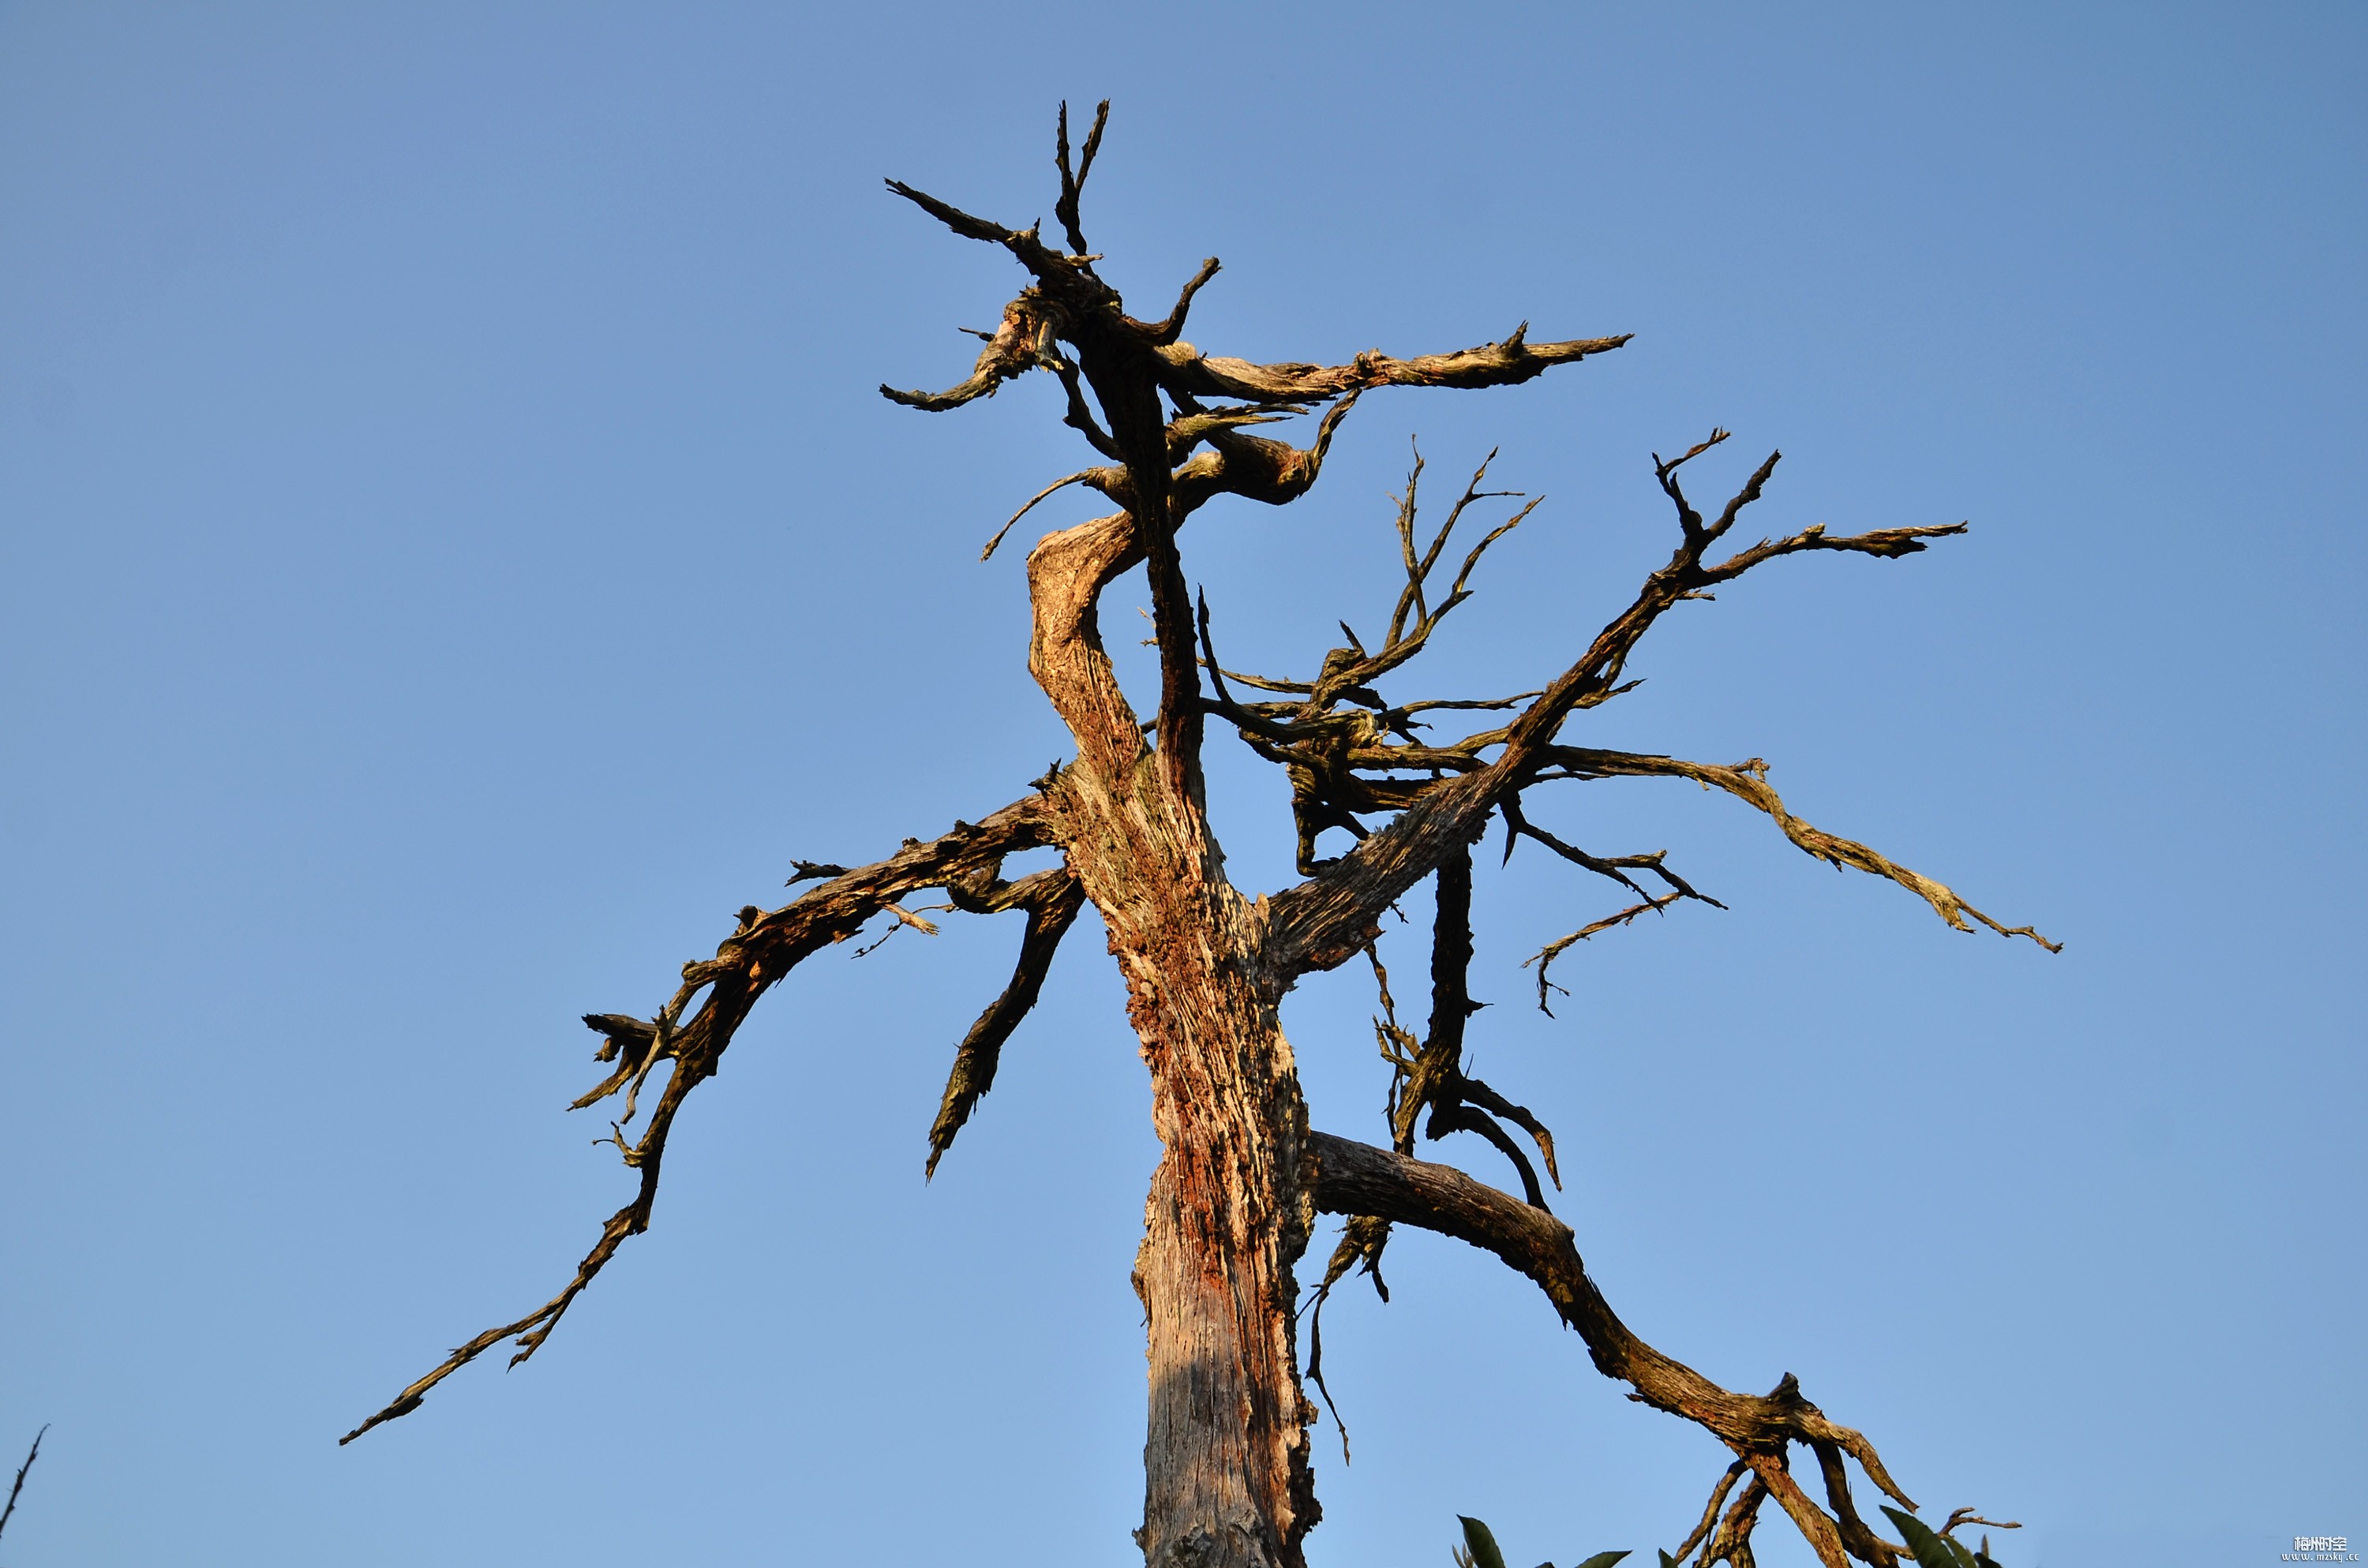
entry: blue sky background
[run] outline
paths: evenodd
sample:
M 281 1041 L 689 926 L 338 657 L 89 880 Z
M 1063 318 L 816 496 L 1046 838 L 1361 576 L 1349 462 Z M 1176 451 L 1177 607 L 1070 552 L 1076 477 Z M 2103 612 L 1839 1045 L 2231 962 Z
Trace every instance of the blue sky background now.
M 1633 665 L 1649 683 L 1571 733 L 1721 762 L 1763 756 L 1793 807 L 2068 943 L 2065 954 L 1950 933 L 1906 892 L 1810 862 L 1738 803 L 1671 783 L 1599 783 L 1541 814 L 1600 853 L 1655 849 L 1725 903 L 1599 938 L 1564 960 L 1558 1021 L 1529 1007 L 1521 956 L 1614 905 L 1611 888 L 1525 858 L 1482 878 L 1476 1065 L 1561 1133 L 1568 1217 L 1597 1279 L 1640 1334 L 1733 1387 L 1795 1373 L 1926 1505 L 2024 1519 L 2009 1563 L 2267 1564 L 2296 1532 L 2368 1534 L 2359 1003 L 2361 701 L 2363 17 L 2355 6 L 1267 7 L 0 6 L 0 1454 L 54 1424 L 0 1562 L 102 1565 L 1126 1561 L 1141 1500 L 1142 1339 L 1127 1276 L 1154 1149 L 1144 1085 L 1097 932 L 1080 929 L 974 1122 L 928 1187 L 923 1140 L 955 1039 L 1001 983 L 1019 934 L 1008 917 L 814 960 L 767 1003 L 680 1123 L 656 1217 L 525 1369 L 481 1364 L 350 1449 L 333 1439 L 465 1336 L 546 1299 L 628 1187 L 566 1100 L 594 1080 L 584 1010 L 647 1011 L 799 858 L 863 860 L 1013 799 L 1064 743 L 1026 674 L 1019 556 L 974 557 L 1018 500 L 1084 460 L 1044 377 L 950 417 L 892 408 L 871 389 L 954 382 L 1020 275 L 880 190 L 890 175 L 1015 223 L 1051 214 L 1053 106 L 1117 99 L 1087 229 L 1143 314 L 1216 253 L 1190 335 L 1211 351 L 1292 359 L 1634 331 L 1629 347 L 1515 391 L 1370 397 L 1306 503 L 1211 507 L 1186 540 L 1229 663 L 1301 672 L 1390 593 L 1389 502 L 1418 433 L 1439 492 L 1496 444 L 1501 481 L 1550 498 L 1501 549 L 1406 696 L 1517 688 L 1560 666 L 1669 545 L 1645 454 L 1733 428 L 1695 488 L 1722 495 L 1772 446 L 1788 453 L 1754 529 L 1975 522 L 1921 557 L 1782 562 L 1660 627 Z M 1459 1511 L 1489 1518 L 1519 1562 L 1677 1543 L 1725 1455 L 1599 1379 L 1532 1289 L 1455 1243 L 1401 1235 L 1388 1308 L 1352 1289 L 1327 1313 L 1326 1362 L 1357 1460 L 1319 1431 L 1319 1567 L 1441 1562 Z M 1304 985 L 1285 1012 L 1320 1127 L 1377 1135 L 1370 981 L 1348 971 Z M 1290 881 L 1282 786 L 1212 740 L 1220 829 L 1245 887 Z M 1771 1509 L 1759 1560 L 1810 1561 Z M 1463 1138 L 1440 1153 L 1497 1181 L 1495 1156 Z M 1140 579 L 1107 600 L 1121 642 Z

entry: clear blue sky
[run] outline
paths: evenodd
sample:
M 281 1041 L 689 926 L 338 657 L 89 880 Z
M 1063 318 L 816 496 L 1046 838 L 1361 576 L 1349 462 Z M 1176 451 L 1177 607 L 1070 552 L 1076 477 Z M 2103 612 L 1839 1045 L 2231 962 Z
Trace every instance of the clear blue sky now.
M 1478 1068 L 1561 1132 L 1569 1217 L 1596 1278 L 1647 1339 L 1737 1388 L 1795 1372 L 1829 1414 L 1869 1430 L 1918 1501 L 2028 1520 L 2009 1563 L 2268 1564 L 2292 1534 L 2368 1531 L 2360 939 L 2363 15 L 2356 6 L 823 8 L 416 5 L 0 6 L 0 1457 L 54 1424 L 0 1562 L 82 1565 L 1125 1561 L 1141 1499 L 1142 1341 L 1127 1275 L 1154 1149 L 1142 1074 L 1096 934 L 1074 937 L 979 1116 L 926 1188 L 923 1140 L 955 1039 L 1000 983 L 1018 935 L 1008 918 L 814 960 L 763 1009 L 679 1128 L 656 1218 L 525 1369 L 482 1364 L 350 1449 L 333 1439 L 465 1336 L 546 1299 L 627 1187 L 568 1099 L 594 1079 L 581 1011 L 646 1012 L 796 858 L 861 860 L 1012 799 L 1064 744 L 1025 673 L 1019 556 L 974 557 L 1018 500 L 1084 460 L 1043 377 L 953 416 L 892 408 L 872 389 L 955 381 L 1019 274 L 881 191 L 890 175 L 1013 222 L 1050 216 L 1054 104 L 1117 100 L 1087 230 L 1139 307 L 1221 255 L 1190 335 L 1211 351 L 1292 359 L 1634 331 L 1629 347 L 1516 391 L 1368 398 L 1307 503 L 1210 509 L 1187 540 L 1230 662 L 1303 668 L 1387 592 L 1389 503 L 1416 434 L 1441 480 L 1500 444 L 1499 478 L 1548 497 L 1441 637 L 1436 690 L 1521 686 L 1562 664 L 1668 542 L 1645 455 L 1732 427 L 1705 493 L 1783 447 L 1760 527 L 1974 522 L 1973 533 L 1907 562 L 1785 562 L 1664 625 L 1634 664 L 1649 684 L 1573 733 L 1719 762 L 1762 756 L 1793 807 L 2068 943 L 2064 954 L 1950 933 L 1904 892 L 1811 863 L 1736 803 L 1676 785 L 1597 784 L 1550 820 L 1600 852 L 1660 849 L 1731 912 L 1689 909 L 1572 953 L 1559 1022 L 1528 1007 L 1521 956 L 1611 906 L 1607 887 L 1524 862 L 1481 879 Z M 1706 1437 L 1620 1398 L 1529 1287 L 1454 1243 L 1401 1238 L 1389 1307 L 1351 1290 L 1328 1312 L 1326 1358 L 1357 1460 L 1320 1431 L 1318 1568 L 1440 1562 L 1459 1511 L 1489 1518 L 1519 1562 L 1676 1544 L 1725 1456 Z M 1348 971 L 1305 985 L 1285 1012 L 1320 1127 L 1377 1135 L 1370 983 Z M 1215 740 L 1212 773 L 1237 881 L 1289 880 L 1280 787 Z M 1771 1517 L 1762 1562 L 1809 1561 Z

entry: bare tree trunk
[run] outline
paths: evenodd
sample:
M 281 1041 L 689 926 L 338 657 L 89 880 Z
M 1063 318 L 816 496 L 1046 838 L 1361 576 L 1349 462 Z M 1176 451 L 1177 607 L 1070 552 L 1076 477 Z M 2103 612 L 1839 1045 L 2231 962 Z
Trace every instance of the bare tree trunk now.
M 1306 1455 L 1313 1412 L 1296 1369 L 1294 1265 L 1306 1246 L 1314 1209 L 1298 1173 L 1307 1122 L 1292 1060 L 1258 962 L 1263 917 L 1226 882 L 1193 776 L 1182 778 L 1142 741 L 1139 723 L 1118 688 L 1098 635 L 1093 602 L 1106 582 L 1141 557 L 1133 520 L 1122 513 L 1050 536 L 1030 558 L 1035 627 L 1030 666 L 1079 741 L 1079 758 L 1049 785 L 1055 838 L 1102 920 L 1129 991 L 1129 1012 L 1152 1078 L 1154 1122 L 1165 1150 L 1148 1197 L 1134 1284 L 1146 1310 L 1149 1383 L 1145 1518 L 1138 1538 L 1153 1568 L 1297 1568 L 1302 1540 L 1318 1515 Z
M 1178 817 L 1135 841 L 1136 861 L 1121 868 L 1073 861 L 1102 911 L 1130 988 L 1129 1010 L 1152 1076 L 1154 1122 L 1165 1152 L 1151 1186 L 1133 1282 L 1146 1312 L 1149 1385 L 1145 1517 L 1141 1539 L 1148 1564 L 1277 1568 L 1300 1562 L 1299 1543 L 1315 1517 L 1305 1430 L 1314 1415 L 1296 1376 L 1294 1265 L 1306 1245 L 1312 1214 L 1296 1175 L 1306 1119 L 1290 1051 L 1270 1002 L 1255 994 L 1246 956 L 1248 911 L 1230 887 L 1204 873 L 1215 857 L 1191 817 Z M 1147 785 L 1156 772 L 1146 761 L 1136 778 Z

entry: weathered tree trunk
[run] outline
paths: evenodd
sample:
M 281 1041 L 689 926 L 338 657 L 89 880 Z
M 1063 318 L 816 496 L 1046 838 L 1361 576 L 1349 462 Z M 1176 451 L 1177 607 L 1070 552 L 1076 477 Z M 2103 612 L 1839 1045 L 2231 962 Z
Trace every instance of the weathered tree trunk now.
M 937 887 L 967 914 L 1028 913 L 1012 979 L 962 1040 L 929 1138 L 931 1172 L 993 1081 L 1001 1046 L 1029 1010 L 1085 898 L 1100 911 L 1147 1064 L 1162 1153 L 1133 1278 L 1146 1312 L 1150 1388 L 1143 1548 L 1149 1568 L 1301 1568 L 1303 1540 L 1318 1517 L 1307 1452 L 1313 1415 L 1296 1371 L 1294 1272 L 1317 1205 L 1349 1221 L 1316 1299 L 1360 1260 L 1374 1278 L 1392 1224 L 1418 1226 L 1482 1246 L 1538 1282 L 1602 1372 L 1717 1437 L 1735 1455 L 1676 1561 L 1748 1565 L 1758 1509 L 1775 1499 L 1828 1568 L 1896 1568 L 1907 1549 L 1879 1538 L 1855 1509 L 1844 1460 L 1912 1511 L 1864 1436 L 1827 1419 L 1788 1374 L 1764 1397 L 1727 1391 L 1637 1338 L 1603 1301 L 1507 1122 L 1531 1134 L 1554 1179 L 1552 1135 L 1528 1110 L 1463 1071 L 1473 842 L 1491 819 L 1582 869 L 1617 882 L 1639 901 L 1549 944 L 1532 960 L 1543 1008 L 1551 962 L 1576 943 L 1687 899 L 1713 904 L 1654 853 L 1599 858 L 1528 818 L 1523 791 L 1565 780 L 1679 777 L 1746 801 L 1812 857 L 1890 880 L 1919 894 L 1950 926 L 2053 944 L 2029 926 L 2006 927 L 1941 884 L 1792 815 L 1756 759 L 1730 767 L 1561 744 L 1564 721 L 1621 694 L 1627 655 L 1660 614 L 1779 556 L 1819 551 L 1906 557 L 1965 524 L 1828 535 L 1822 525 L 1717 555 L 1777 466 L 1770 456 L 1712 521 L 1688 502 L 1677 471 L 1728 438 L 1724 429 L 1654 470 L 1679 517 L 1679 544 L 1577 661 L 1541 689 L 1501 699 L 1384 704 L 1373 686 L 1420 653 L 1488 548 L 1529 515 L 1533 499 L 1473 545 L 1442 596 L 1434 572 L 1465 508 L 1488 497 L 1485 460 L 1427 546 L 1416 533 L 1417 460 L 1396 520 L 1406 580 L 1377 650 L 1349 631 L 1305 683 L 1224 674 L 1182 570 L 1175 533 L 1196 509 L 1221 494 L 1281 506 L 1314 484 L 1336 428 L 1360 394 L 1377 387 L 1506 387 L 1626 342 L 1624 336 L 1530 344 L 1525 324 L 1498 343 L 1406 360 L 1371 350 L 1338 366 L 1211 358 L 1179 338 L 1193 295 L 1219 268 L 1205 260 L 1163 322 L 1136 321 L 1093 269 L 1077 203 L 1104 128 L 1105 103 L 1073 169 L 1064 106 L 1056 140 L 1064 251 L 894 181 L 891 186 L 960 235 L 1005 247 L 1031 275 L 964 382 L 940 394 L 881 389 L 893 402 L 934 412 L 960 407 L 1036 369 L 1061 379 L 1068 424 L 1108 462 L 1055 481 L 1010 519 L 1073 483 L 1105 494 L 1121 511 L 1045 537 L 1030 555 L 1030 669 L 1074 736 L 1078 755 L 1019 801 L 863 868 L 795 862 L 814 888 L 769 913 L 753 904 L 653 1018 L 587 1014 L 613 1071 L 575 1105 L 624 1096 L 614 1142 L 641 1181 L 558 1296 L 525 1317 L 472 1338 L 343 1440 L 412 1411 L 438 1381 L 507 1338 L 526 1360 L 626 1239 L 647 1227 L 673 1119 L 760 997 L 801 961 L 885 915 L 932 932 L 899 898 Z M 1294 979 L 1365 953 L 1372 959 L 1393 1078 L 1390 1151 L 1312 1132 L 1276 1008 Z M 1229 885 L 1208 826 L 1199 763 L 1204 718 L 1213 713 L 1292 777 L 1303 882 L 1250 904 Z M 1400 1028 L 1374 944 L 1383 911 L 1432 875 L 1439 879 L 1429 1038 Z M 1161 676 L 1156 718 L 1143 724 L 1116 683 L 1096 625 L 1099 595 L 1136 564 L 1146 566 Z M 1485 1136 L 1520 1174 L 1522 1199 L 1413 1156 L 1417 1131 Z M 1414 733 L 1452 710 L 1519 715 L 1456 739 Z M 1247 431 L 1326 403 L 1304 450 Z M 638 1096 L 661 1062 L 672 1063 L 644 1131 L 628 1143 Z M 1790 1468 L 1793 1444 L 1815 1453 L 1827 1505 L 1813 1502 Z M 1050 845 L 1063 864 L 1006 881 L 1006 858 Z M 1335 861 L 1316 858 L 1316 836 L 1337 828 L 1360 841 Z M 1226 681 L 1284 699 L 1236 700 Z
M 1035 628 L 1030 667 L 1079 740 L 1079 759 L 1050 784 L 1054 838 L 1104 921 L 1152 1082 L 1154 1122 L 1165 1152 L 1151 1186 L 1134 1281 L 1147 1315 L 1149 1390 L 1145 1518 L 1138 1538 L 1153 1568 L 1297 1568 L 1302 1540 L 1318 1515 L 1306 1456 L 1313 1409 L 1297 1378 L 1293 1267 L 1305 1247 L 1314 1209 L 1298 1174 L 1307 1121 L 1292 1057 L 1257 966 L 1262 916 L 1227 883 L 1197 790 L 1146 746 L 1099 642 L 1093 601 L 1106 582 L 1140 558 L 1132 520 L 1121 514 L 1050 536 L 1030 558 Z

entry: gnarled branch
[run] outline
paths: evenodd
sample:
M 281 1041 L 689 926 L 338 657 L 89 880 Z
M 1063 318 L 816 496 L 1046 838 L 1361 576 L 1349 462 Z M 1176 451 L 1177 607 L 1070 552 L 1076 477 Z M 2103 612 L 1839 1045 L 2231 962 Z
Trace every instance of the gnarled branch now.
M 339 1441 L 347 1444 L 375 1426 L 414 1411 L 436 1384 L 506 1338 L 518 1337 L 512 1367 L 530 1358 L 627 1238 L 648 1228 L 668 1136 L 686 1095 L 715 1072 L 722 1055 L 757 999 L 808 955 L 854 936 L 871 919 L 914 891 L 990 878 L 1003 856 L 1049 843 L 1044 799 L 1032 794 L 973 824 L 962 823 L 932 841 L 909 840 L 895 857 L 833 877 L 779 910 L 743 909 L 737 927 L 711 959 L 684 965 L 681 987 L 649 1022 L 620 1015 L 587 1015 L 586 1023 L 605 1037 L 598 1059 L 620 1062 L 606 1081 L 574 1104 L 580 1108 L 624 1088 L 630 1097 L 613 1136 L 626 1165 L 639 1173 L 634 1198 L 609 1219 L 566 1287 L 536 1312 L 472 1337 Z M 660 1061 L 673 1067 L 645 1131 L 628 1143 L 622 1130 L 633 1118 L 633 1096 Z
M 1915 1505 L 1891 1478 L 1873 1444 L 1860 1433 L 1832 1421 L 1803 1396 L 1790 1373 L 1766 1396 L 1732 1392 L 1648 1345 L 1622 1322 L 1586 1271 L 1568 1225 L 1543 1210 L 1455 1170 L 1318 1131 L 1307 1142 L 1316 1204 L 1324 1211 L 1412 1225 L 1452 1236 L 1490 1252 L 1540 1286 L 1565 1323 L 1578 1332 L 1598 1371 L 1631 1386 L 1638 1401 L 1693 1422 L 1732 1448 L 1802 1526 L 1814 1547 L 1840 1541 L 1839 1528 L 1793 1485 L 1782 1461 L 1789 1444 L 1827 1445 L 1851 1457 L 1882 1491 L 1911 1509 Z M 1890 1567 L 1879 1554 L 1867 1560 Z
M 1471 835 L 1499 803 L 1516 795 L 1547 767 L 1558 729 L 1569 715 L 1617 693 L 1626 660 L 1645 633 L 1669 608 L 1777 555 L 1813 549 L 1853 551 L 1893 558 L 1921 551 L 1927 539 L 1963 532 L 1965 526 L 1885 530 L 1869 535 L 1830 539 L 1816 529 L 1709 564 L 1707 553 L 1762 489 L 1778 459 L 1771 456 L 1709 525 L 1690 506 L 1673 477 L 1675 468 L 1727 437 L 1723 430 L 1671 463 L 1656 459 L 1656 472 L 1678 508 L 1681 540 L 1667 563 L 1648 577 L 1630 605 L 1600 631 L 1582 656 L 1546 687 L 1511 723 L 1445 747 L 1376 744 L 1341 763 L 1367 768 L 1423 767 L 1468 770 L 1424 789 L 1389 824 L 1367 836 L 1355 850 L 1272 900 L 1269 956 L 1273 983 L 1283 988 L 1306 971 L 1333 967 L 1361 949 L 1378 914 Z
M 1792 814 L 1766 778 L 1770 765 L 1756 757 L 1726 767 L 1666 756 L 1559 745 L 1544 749 L 1543 761 L 1561 772 L 1540 776 L 1544 778 L 1623 776 L 1683 778 L 1721 789 L 1768 814 L 1797 848 L 1839 869 L 1847 866 L 1893 881 L 1917 893 L 1954 930 L 1971 932 L 1969 919 L 2004 937 L 2024 937 L 2055 953 L 2063 949 L 2028 926 L 2009 927 L 1973 906 L 1946 885 L 1905 868 L 1862 844 L 1823 832 Z
M 1160 347 L 1160 383 L 1169 391 L 1193 396 L 1228 397 L 1253 402 L 1312 402 L 1328 399 L 1356 390 L 1392 385 L 1470 389 L 1515 384 L 1531 380 L 1551 367 L 1621 347 L 1634 335 L 1530 345 L 1525 323 L 1505 340 L 1453 352 L 1400 359 L 1374 350 L 1360 354 L 1346 366 L 1322 366 L 1302 362 L 1256 363 L 1237 358 L 1208 356 L 1190 343 L 1176 341 Z

